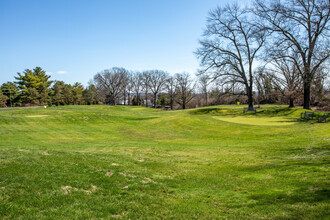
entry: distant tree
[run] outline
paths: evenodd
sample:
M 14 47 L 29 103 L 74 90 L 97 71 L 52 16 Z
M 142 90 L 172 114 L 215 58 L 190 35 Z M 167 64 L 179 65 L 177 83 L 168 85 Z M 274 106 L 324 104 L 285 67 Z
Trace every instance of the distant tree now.
M 62 81 L 55 81 L 55 82 L 51 89 L 52 99 L 52 103 L 56 105 L 56 106 L 61 105 L 62 105 L 66 104 L 64 95 L 64 91 L 65 83 Z
M 19 104 L 19 96 L 20 94 L 19 89 L 15 83 L 11 82 L 6 82 L 8 83 L 3 83 L 0 88 L 5 96 L 9 97 L 8 98 L 6 105 L 11 107 L 16 106 Z
M 330 15 L 330 4 L 329 0 L 291 0 L 273 1 L 255 0 L 255 14 L 261 18 L 261 21 L 259 25 L 262 29 L 272 31 L 273 46 L 276 50 L 285 51 L 291 48 L 295 51 L 298 57 L 292 57 L 288 56 L 286 57 L 292 59 L 292 62 L 296 62 L 296 66 L 301 74 L 304 90 L 304 109 L 310 109 L 310 102 L 311 84 L 319 67 L 330 57 L 330 42 L 329 33 L 330 29 L 329 25 Z
M 84 99 L 83 98 L 83 94 L 84 88 L 82 84 L 77 82 L 72 86 L 72 95 L 73 103 L 74 105 L 78 105 L 83 104 Z
M 102 71 L 102 72 L 95 75 L 94 78 L 95 85 L 101 93 L 104 93 L 106 97 L 105 101 L 110 104 L 115 106 L 116 102 L 117 98 L 118 98 L 122 91 L 123 80 L 125 79 L 125 74 L 128 72 L 123 68 L 114 67 L 114 68 Z
M 142 79 L 142 85 L 145 92 L 145 104 L 147 108 L 148 106 L 148 93 L 150 85 L 151 76 L 151 72 L 149 71 L 144 71 L 143 73 L 142 71 L 142 76 L 141 81 Z
M 132 89 L 136 94 L 136 100 L 140 100 L 140 94 L 142 90 L 143 86 L 142 73 L 138 72 L 134 72 L 132 75 L 131 81 Z M 139 101 L 137 101 L 131 104 L 135 105 L 139 105 L 142 103 Z
M 126 105 L 126 96 L 128 100 L 128 104 L 130 104 L 130 92 L 131 88 L 130 81 L 130 72 L 128 71 L 126 71 L 124 75 L 123 73 L 123 76 L 121 88 L 122 93 L 123 97 L 124 105 Z
M 152 70 L 150 71 L 149 72 L 150 76 L 149 83 L 150 89 L 153 94 L 154 104 L 154 108 L 156 108 L 157 100 L 157 95 L 163 88 L 165 84 L 168 77 L 168 73 L 165 72 L 160 70 Z
M 89 105 L 96 104 L 97 102 L 97 92 L 96 88 L 94 84 L 90 84 L 83 92 L 83 97 L 85 104 Z
M 209 76 L 205 75 L 200 75 L 198 78 L 198 84 L 201 91 L 204 99 L 205 101 L 205 106 L 209 105 L 208 104 L 208 87 L 210 83 L 210 81 Z
M 166 80 L 165 87 L 168 95 L 170 99 L 170 102 L 171 110 L 173 110 L 174 101 L 176 93 L 175 92 L 176 85 L 175 82 L 175 78 L 173 76 L 169 76 Z
M 176 89 L 176 102 L 183 108 L 181 109 L 186 109 L 186 105 L 191 101 L 193 97 L 194 83 L 189 73 L 177 73 L 176 75 L 175 73 Z
M 143 100 L 140 96 L 134 95 L 132 101 L 132 105 L 138 106 L 143 105 Z
M 259 101 L 260 104 L 271 103 L 271 104 L 276 102 L 277 101 L 279 97 L 277 96 L 280 95 L 275 92 L 279 90 L 281 91 L 281 87 L 276 84 L 275 79 L 275 75 L 269 72 L 262 68 L 261 67 L 258 71 L 257 69 L 257 74 L 255 78 L 255 82 L 258 93 L 258 97 Z
M 134 72 L 130 71 L 129 70 L 127 74 L 125 75 L 127 76 L 126 80 L 127 78 L 126 83 L 126 88 L 128 101 L 128 105 L 131 105 L 131 93 L 133 89 L 133 78 Z
M 294 107 L 294 101 L 302 91 L 302 84 L 303 86 L 300 69 L 302 69 L 298 66 L 297 59 L 297 54 L 293 51 L 289 52 L 290 48 L 289 50 L 278 53 L 276 52 L 268 55 L 270 61 L 268 63 L 264 69 L 264 71 L 268 76 L 268 78 L 272 78 L 273 83 L 273 87 L 277 88 L 282 94 L 284 96 L 288 99 L 289 103 L 289 107 Z
M 200 72 L 200 74 L 208 75 L 209 78 L 213 79 L 221 78 L 223 82 L 232 84 L 233 83 L 239 83 L 245 86 L 245 90 L 247 94 L 249 109 L 253 109 L 253 84 L 254 78 L 253 65 L 258 52 L 264 43 L 265 41 L 266 32 L 258 29 L 253 23 L 253 15 L 246 9 L 241 7 L 236 4 L 233 4 L 223 8 L 219 7 L 209 13 L 209 17 L 207 21 L 207 26 L 204 35 L 204 39 L 200 41 L 201 46 L 196 53 L 201 62 L 203 68 Z
M 62 93 L 63 95 L 64 103 L 67 105 L 73 104 L 72 86 L 73 85 L 68 84 L 64 84 L 63 91 L 62 89 L 63 93 Z
M 26 103 L 28 103 L 34 105 L 39 105 L 41 104 L 39 100 L 40 100 L 40 95 L 38 91 L 36 91 L 38 90 L 32 87 L 28 87 L 25 91 L 25 93 L 24 91 Z
M 7 96 L 3 95 L 2 91 L 0 89 L 0 107 L 7 107 L 6 103 L 8 98 Z
M 159 95 L 158 100 L 158 104 L 162 106 L 165 106 L 167 104 L 166 95 L 167 94 L 162 93 L 160 94 Z

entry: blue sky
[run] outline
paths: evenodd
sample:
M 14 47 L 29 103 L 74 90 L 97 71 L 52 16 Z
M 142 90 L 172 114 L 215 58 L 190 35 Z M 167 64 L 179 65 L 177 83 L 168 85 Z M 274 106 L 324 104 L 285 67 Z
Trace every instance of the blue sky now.
M 102 70 L 116 66 L 132 70 L 162 69 L 172 74 L 185 71 L 194 74 L 199 63 L 193 53 L 198 46 L 198 41 L 205 27 L 208 11 L 219 5 L 226 5 L 231 0 L 29 0 L 0 0 L 0 84 L 9 81 L 14 81 L 14 77 L 19 72 L 39 66 L 51 74 L 51 80 L 62 80 L 68 83 L 80 82 L 86 85 L 93 75 Z

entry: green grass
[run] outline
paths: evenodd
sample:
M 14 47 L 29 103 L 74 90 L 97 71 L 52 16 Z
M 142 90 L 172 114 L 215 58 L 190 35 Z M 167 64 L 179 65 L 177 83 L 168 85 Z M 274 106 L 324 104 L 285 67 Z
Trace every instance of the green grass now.
M 264 106 L 255 113 L 242 113 L 243 106 L 219 106 L 180 111 L 163 111 L 140 107 L 112 106 L 66 106 L 58 107 L 28 109 L 0 110 L 0 218 L 39 219 L 67 219 L 114 218 L 135 219 L 139 218 L 176 219 L 217 219 L 222 218 L 239 219 L 326 219 L 330 216 L 329 161 L 330 137 L 330 123 L 318 123 L 314 120 L 299 120 L 302 109 L 279 106 Z

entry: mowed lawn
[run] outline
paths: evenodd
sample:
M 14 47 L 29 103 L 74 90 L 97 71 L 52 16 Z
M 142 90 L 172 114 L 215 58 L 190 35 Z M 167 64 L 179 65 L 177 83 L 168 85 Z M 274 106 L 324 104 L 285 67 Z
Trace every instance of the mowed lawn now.
M 221 218 L 238 219 L 329 219 L 330 201 L 329 177 L 330 123 L 318 123 L 314 120 L 300 120 L 301 109 L 278 106 L 262 106 L 258 113 L 242 113 L 243 106 L 219 106 L 181 111 L 164 111 L 141 107 L 115 106 L 70 106 L 28 109 L 0 110 L 0 218 L 41 219 L 86 219 L 101 218 L 146 219 L 150 218 L 165 219 L 217 219 Z

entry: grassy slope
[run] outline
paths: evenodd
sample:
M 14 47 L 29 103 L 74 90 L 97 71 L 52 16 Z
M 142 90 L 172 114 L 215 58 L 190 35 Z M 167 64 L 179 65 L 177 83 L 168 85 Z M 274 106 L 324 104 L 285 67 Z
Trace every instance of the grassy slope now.
M 270 218 L 284 218 L 301 219 L 326 218 L 329 214 L 329 169 L 330 123 L 322 124 L 297 120 L 302 110 L 280 107 L 264 106 L 262 112 L 245 114 L 241 113 L 242 107 L 222 106 L 183 111 L 167 112 L 139 107 L 109 106 L 66 106 L 46 108 L 7 110 L 0 110 L 0 217 L 15 218 L 114 218 L 119 217 L 135 219 L 152 217 L 165 218 L 251 218 L 255 219 Z

